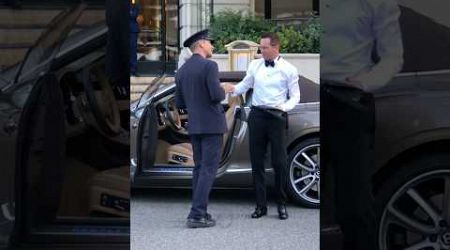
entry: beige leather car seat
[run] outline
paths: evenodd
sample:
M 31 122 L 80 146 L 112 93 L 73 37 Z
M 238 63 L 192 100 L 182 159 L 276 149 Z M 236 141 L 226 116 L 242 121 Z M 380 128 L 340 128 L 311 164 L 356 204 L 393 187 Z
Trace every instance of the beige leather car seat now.
M 181 144 L 176 144 L 169 147 L 167 151 L 167 159 L 169 163 L 182 165 L 185 166 L 194 166 L 192 143 L 179 143 Z M 223 145 L 222 150 L 225 146 L 228 138 L 228 136 L 231 132 L 232 127 L 234 122 L 234 113 L 235 107 L 241 104 L 241 100 L 240 96 L 233 97 L 229 95 L 228 102 L 229 108 L 225 115 L 228 129 L 228 133 L 224 133 Z
M 105 214 L 109 214 L 121 217 L 130 217 L 130 181 L 129 183 L 130 170 L 130 166 L 122 166 L 122 167 L 110 169 L 100 172 L 91 178 L 88 183 L 88 209 L 90 214 L 94 214 L 99 212 Z

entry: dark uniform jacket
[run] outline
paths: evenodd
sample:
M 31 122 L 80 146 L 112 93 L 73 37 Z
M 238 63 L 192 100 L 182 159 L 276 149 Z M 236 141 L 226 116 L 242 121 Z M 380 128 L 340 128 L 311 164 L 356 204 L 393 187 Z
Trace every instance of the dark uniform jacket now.
M 138 33 L 140 32 L 140 28 L 138 23 L 136 19 L 140 13 L 140 8 L 138 4 L 130 4 L 130 32 L 133 33 Z
M 186 108 L 189 116 L 188 127 L 189 134 L 218 134 L 227 132 L 227 129 L 224 110 L 220 102 L 225 99 L 225 93 L 220 84 L 218 76 L 218 67 L 216 62 L 204 58 L 198 54 L 194 54 L 178 71 L 175 78 L 177 87 L 177 91 L 176 100 L 178 108 Z
M 130 52 L 130 36 L 129 13 L 129 7 L 130 3 L 129 0 L 106 0 L 105 5 L 105 13 L 106 23 L 108 28 L 107 41 L 106 64 L 106 71 L 112 82 L 129 88 L 130 70 L 129 64 Z

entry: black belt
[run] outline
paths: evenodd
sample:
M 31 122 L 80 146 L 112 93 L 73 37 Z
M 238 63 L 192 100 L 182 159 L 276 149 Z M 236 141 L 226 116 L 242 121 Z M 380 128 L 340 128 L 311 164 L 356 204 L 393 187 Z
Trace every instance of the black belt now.
M 286 124 L 286 129 L 288 129 L 288 113 L 278 109 L 270 107 L 262 106 L 251 106 L 251 109 L 261 111 L 271 115 L 276 118 L 285 120 Z
M 252 105 L 251 108 L 254 109 L 265 111 L 272 111 L 285 113 L 285 112 L 279 109 L 273 108 L 274 107 L 264 106 L 256 106 Z

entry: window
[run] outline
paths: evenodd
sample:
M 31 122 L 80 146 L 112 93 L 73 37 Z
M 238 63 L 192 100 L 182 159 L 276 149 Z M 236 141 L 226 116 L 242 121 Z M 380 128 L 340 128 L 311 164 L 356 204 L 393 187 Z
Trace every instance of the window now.
M 141 13 L 144 19 L 139 35 L 138 40 L 138 60 L 158 61 L 162 61 L 162 31 L 161 27 L 162 25 L 161 4 L 160 0 L 141 0 Z
M 279 0 L 275 1 L 272 1 L 272 19 L 286 19 L 299 18 L 312 15 L 313 13 L 313 4 L 312 0 L 299 0 L 295 1 L 289 0 Z
M 140 32 L 138 38 L 138 48 L 137 52 L 138 64 L 138 72 L 144 74 L 151 74 L 165 72 L 172 72 L 175 68 L 179 52 L 179 0 L 140 0 L 141 11 L 144 21 L 140 28 Z
M 404 50 L 403 57 L 404 61 L 403 66 L 403 72 L 429 71 L 450 70 L 450 57 L 441 55 L 447 55 L 450 50 L 450 21 L 446 12 L 441 10 L 440 6 L 446 1 L 441 0 L 427 4 L 427 8 L 423 7 L 423 3 L 414 1 L 405 3 L 400 5 L 401 15 L 399 20 L 402 34 L 403 50 Z
M 319 0 L 299 0 L 295 1 L 289 0 L 255 0 L 255 15 L 269 19 L 281 20 L 292 19 L 297 19 L 319 14 Z

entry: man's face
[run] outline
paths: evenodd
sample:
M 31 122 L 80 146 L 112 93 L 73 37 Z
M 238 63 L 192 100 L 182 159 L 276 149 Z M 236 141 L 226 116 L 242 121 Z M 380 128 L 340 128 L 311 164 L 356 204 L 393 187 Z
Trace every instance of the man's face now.
M 203 50 L 204 51 L 207 58 L 213 57 L 212 56 L 213 53 L 214 47 L 209 40 L 202 40 L 200 45 Z
M 271 43 L 271 39 L 269 38 L 262 38 L 260 41 L 260 45 L 259 47 L 262 55 L 265 60 L 272 60 L 276 58 L 278 56 L 279 52 L 279 46 L 273 46 Z

